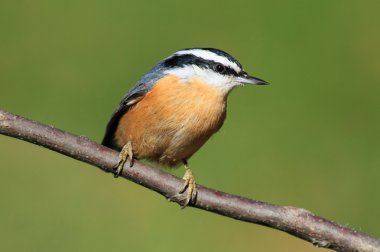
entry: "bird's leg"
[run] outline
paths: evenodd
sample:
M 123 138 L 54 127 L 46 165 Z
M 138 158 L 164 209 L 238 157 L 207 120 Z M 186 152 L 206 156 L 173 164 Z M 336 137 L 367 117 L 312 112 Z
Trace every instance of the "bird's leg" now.
M 194 177 L 191 170 L 190 169 L 188 164 L 187 161 L 184 161 L 185 171 L 183 178 L 185 181 L 183 186 L 179 192 L 180 193 L 174 197 L 179 199 L 185 202 L 184 203 L 181 208 L 185 208 L 190 202 L 194 202 L 196 198 L 197 194 L 196 185 Z M 183 194 L 186 193 L 186 196 Z
M 115 177 L 118 177 L 122 171 L 124 165 L 129 157 L 130 159 L 130 167 L 134 166 L 133 165 L 134 159 L 132 149 L 132 145 L 131 141 L 128 141 L 123 147 L 119 155 L 119 161 L 117 166 L 115 170 Z

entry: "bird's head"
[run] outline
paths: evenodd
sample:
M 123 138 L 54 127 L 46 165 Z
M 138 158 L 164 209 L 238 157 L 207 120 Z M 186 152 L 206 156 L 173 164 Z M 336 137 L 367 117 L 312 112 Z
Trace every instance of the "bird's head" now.
M 165 75 L 170 74 L 176 75 L 185 83 L 190 81 L 195 78 L 206 84 L 214 87 L 226 94 L 235 87 L 246 84 L 265 85 L 269 83 L 261 79 L 252 76 L 246 73 L 241 64 L 233 57 L 227 53 L 221 50 L 210 48 L 191 48 L 189 49 L 184 49 L 176 52 L 159 63 L 152 71 L 159 71 Z

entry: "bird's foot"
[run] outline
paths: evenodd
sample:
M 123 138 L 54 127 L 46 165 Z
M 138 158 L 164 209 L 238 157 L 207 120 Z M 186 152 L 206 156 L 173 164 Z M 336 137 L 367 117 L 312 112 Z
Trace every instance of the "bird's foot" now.
M 185 161 L 185 173 L 183 177 L 183 180 L 185 180 L 184 184 L 180 191 L 175 195 L 168 200 L 173 200 L 181 202 L 182 208 L 184 208 L 190 204 L 188 203 L 194 203 L 196 199 L 197 193 L 196 185 L 194 177 L 187 163 Z
M 132 149 L 132 145 L 131 141 L 128 141 L 127 144 L 125 144 L 120 152 L 119 157 L 119 161 L 114 173 L 115 177 L 118 177 L 121 173 L 123 169 L 124 165 L 128 159 L 129 157 L 130 161 L 130 167 L 132 167 L 134 162 L 134 159 Z

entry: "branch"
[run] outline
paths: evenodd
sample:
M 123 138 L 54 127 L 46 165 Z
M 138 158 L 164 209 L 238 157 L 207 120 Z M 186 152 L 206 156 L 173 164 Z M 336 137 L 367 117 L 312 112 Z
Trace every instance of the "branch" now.
M 259 224 L 280 230 L 310 242 L 316 246 L 328 248 L 340 251 L 371 252 L 380 252 L 380 240 L 371 237 L 317 216 L 306 210 L 293 207 L 275 205 L 225 193 L 198 185 L 198 195 L 194 207 L 243 221 Z M 47 126 L 10 113 L 0 110 L 0 133 L 39 145 L 100 168 L 106 172 L 112 172 L 118 161 L 118 156 L 117 152 L 94 142 L 84 137 L 71 134 L 55 128 L 51 126 Z M 178 192 L 183 184 L 182 180 L 163 171 L 146 166 L 136 161 L 133 167 L 124 169 L 121 176 L 125 178 L 157 192 L 169 199 Z

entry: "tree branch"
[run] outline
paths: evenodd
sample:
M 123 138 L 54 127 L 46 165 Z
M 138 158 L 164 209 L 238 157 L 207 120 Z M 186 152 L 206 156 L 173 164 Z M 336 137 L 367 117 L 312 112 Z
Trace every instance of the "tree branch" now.
M 306 210 L 287 206 L 279 206 L 225 193 L 198 185 L 198 195 L 194 207 L 243 221 L 259 224 L 280 230 L 310 242 L 316 246 L 328 248 L 340 251 L 371 252 L 380 252 L 380 240 L 371 237 L 317 216 Z M 0 133 L 39 145 L 98 167 L 107 172 L 112 172 L 118 161 L 118 153 L 108 148 L 91 141 L 84 137 L 71 134 L 55 128 L 51 126 L 47 126 L 10 113 L 0 110 Z M 183 184 L 182 180 L 158 169 L 151 168 L 136 161 L 133 167 L 124 169 L 121 176 L 125 178 L 157 192 L 168 198 L 176 194 Z

